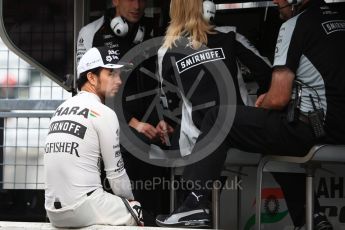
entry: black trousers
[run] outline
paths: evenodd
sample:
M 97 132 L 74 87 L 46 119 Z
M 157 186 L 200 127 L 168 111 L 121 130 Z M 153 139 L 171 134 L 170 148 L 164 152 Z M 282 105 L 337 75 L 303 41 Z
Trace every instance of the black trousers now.
M 228 148 L 236 148 L 250 152 L 256 152 L 264 154 L 279 155 L 304 156 L 316 142 L 310 126 L 300 121 L 292 124 L 287 122 L 285 113 L 283 112 L 244 106 L 237 106 L 234 121 L 228 134 L 223 142 L 214 152 L 198 162 L 186 167 L 184 173 L 184 180 L 198 181 L 204 186 L 211 181 L 219 179 L 226 157 Z M 289 211 L 296 227 L 302 225 L 304 213 L 305 195 L 305 174 L 278 174 L 272 174 L 282 188 Z M 221 107 L 212 109 L 207 113 L 203 121 L 201 128 L 202 133 L 198 139 L 207 138 L 207 132 L 214 126 L 221 128 L 224 124 L 220 124 L 217 120 L 217 114 L 224 111 L 225 107 Z M 197 143 L 192 154 L 197 153 L 200 148 Z M 210 195 L 210 191 L 204 190 L 198 190 L 208 196 Z

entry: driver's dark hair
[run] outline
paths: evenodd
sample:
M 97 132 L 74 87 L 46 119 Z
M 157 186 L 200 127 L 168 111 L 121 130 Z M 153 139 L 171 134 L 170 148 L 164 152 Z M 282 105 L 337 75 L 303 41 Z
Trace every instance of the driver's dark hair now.
M 100 73 L 102 69 L 102 67 L 99 67 L 92 69 L 84 72 L 80 74 L 80 76 L 77 81 L 77 86 L 78 90 L 81 90 L 82 86 L 88 81 L 87 77 L 87 73 L 91 72 L 92 73 L 98 76 L 99 76 Z

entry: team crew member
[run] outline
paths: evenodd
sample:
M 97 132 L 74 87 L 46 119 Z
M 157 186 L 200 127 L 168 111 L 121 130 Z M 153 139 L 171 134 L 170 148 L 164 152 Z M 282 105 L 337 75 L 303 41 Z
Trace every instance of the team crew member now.
M 115 96 L 121 84 L 120 71 L 125 65 L 119 63 L 115 51 L 104 47 L 90 49 L 81 59 L 78 66 L 78 88 L 80 92 L 60 105 L 55 112 L 49 124 L 49 133 L 46 140 L 44 160 L 45 170 L 45 206 L 49 218 L 52 224 L 57 227 L 82 227 L 97 224 L 120 225 L 136 225 L 137 223 L 128 210 L 127 205 L 134 213 L 141 206 L 134 200 L 129 179 L 125 169 L 119 146 L 119 125 L 117 117 L 114 111 L 104 105 L 105 98 Z M 103 191 L 100 175 L 100 162 L 103 158 L 106 174 L 112 190 L 115 195 Z
M 345 124 L 343 120 L 345 113 L 345 60 L 342 56 L 345 52 L 345 15 L 329 8 L 323 0 L 301 0 L 291 4 L 286 0 L 273 0 L 278 6 L 282 17 L 288 20 L 281 26 L 277 41 L 271 85 L 269 91 L 258 98 L 255 107 L 237 106 L 235 118 L 230 131 L 222 145 L 208 157 L 188 167 L 184 174 L 185 179 L 205 183 L 209 183 L 219 178 L 226 157 L 227 149 L 233 147 L 248 151 L 266 154 L 276 154 L 304 156 L 314 144 L 319 143 L 345 144 Z M 181 207 L 172 215 L 158 217 L 156 221 L 165 226 L 189 224 L 193 223 L 202 225 L 209 222 L 208 211 L 203 210 L 203 203 L 209 199 L 210 190 L 195 190 L 190 193 Z M 276 179 L 282 187 L 289 211 L 296 227 L 304 224 L 296 221 L 299 214 L 303 218 L 305 199 L 305 176 L 299 175 L 295 177 L 289 175 L 285 178 L 275 175 Z M 319 213 L 318 207 L 315 205 L 314 224 L 314 229 L 333 229 L 324 214 Z M 201 138 L 215 124 L 218 128 L 226 124 L 216 124 L 216 114 L 213 110 L 207 114 L 201 129 L 202 133 Z M 193 151 L 198 152 L 198 143 Z M 314 128 L 315 122 L 321 125 Z M 325 65 L 324 57 L 328 57 Z
M 180 104 L 180 98 L 183 98 L 183 105 L 191 105 L 195 108 L 200 106 L 202 109 L 192 109 L 191 118 L 194 124 L 183 121 L 188 120 L 182 117 L 182 121 L 179 140 L 180 150 L 182 155 L 189 155 L 192 146 L 188 146 L 195 137 L 189 131 L 201 128 L 202 120 L 209 109 L 219 104 L 223 92 L 219 92 L 216 81 L 221 81 L 223 73 L 215 71 L 220 69 L 224 63 L 231 75 L 225 77 L 232 78 L 238 100 L 233 102 L 241 105 L 249 103 L 247 96 L 249 92 L 243 87 L 239 87 L 239 84 L 244 85 L 239 66 L 239 62 L 245 65 L 253 72 L 260 87 L 258 93 L 260 94 L 267 91 L 269 85 L 271 73 L 271 65 L 267 58 L 261 56 L 254 46 L 243 36 L 236 32 L 236 27 L 215 27 L 209 23 L 209 19 L 215 17 L 202 12 L 212 12 L 212 10 L 203 9 L 203 1 L 199 0 L 195 1 L 189 1 L 175 0 L 171 2 L 170 12 L 171 18 L 170 25 L 167 30 L 164 43 L 158 52 L 159 72 L 164 87 L 166 83 L 175 85 L 177 87 L 180 85 L 177 79 L 181 79 L 181 88 L 179 89 L 183 97 L 167 92 L 169 105 L 168 106 L 171 111 L 175 110 Z M 187 114 L 185 106 L 182 106 L 181 114 Z M 185 137 L 190 141 L 184 141 Z M 209 0 L 207 3 L 213 4 Z
M 131 48 L 149 38 L 152 31 L 153 21 L 143 15 L 146 5 L 146 0 L 112 0 L 113 4 L 115 8 L 108 9 L 102 17 L 82 28 L 79 33 L 77 47 L 77 64 L 80 58 L 86 51 L 92 47 L 105 46 L 114 49 L 119 58 L 122 58 Z M 146 122 L 141 122 L 141 118 L 144 116 L 147 106 L 148 100 L 137 100 L 131 103 L 124 100 L 124 108 L 125 116 L 130 126 L 149 139 L 154 139 L 158 137 L 158 132 L 154 126 Z M 140 73 L 139 70 L 135 70 L 126 83 L 125 88 L 124 97 L 139 93 L 146 90 L 156 89 L 158 82 Z M 154 67 L 150 62 L 146 62 L 148 69 L 154 71 Z
M 114 49 L 120 59 L 135 45 L 148 39 L 153 32 L 153 20 L 144 16 L 144 12 L 146 5 L 146 0 L 112 0 L 114 8 L 108 9 L 102 17 L 95 21 L 87 25 L 80 30 L 77 45 L 77 62 L 84 53 L 92 47 L 105 46 Z M 155 56 L 153 58 L 146 60 L 137 67 L 128 78 L 123 86 L 122 107 L 126 121 L 135 135 L 148 146 L 152 143 L 165 147 L 159 138 L 163 131 L 156 112 L 154 110 L 145 121 L 144 119 L 146 112 L 155 96 L 154 95 L 136 98 L 135 100 L 127 100 L 128 96 L 139 95 L 144 92 L 155 90 L 158 86 L 158 81 L 141 72 L 139 67 L 144 67 L 153 73 L 155 72 Z M 133 188 L 134 195 L 142 205 L 145 211 L 144 216 L 146 225 L 155 225 L 154 216 L 159 213 L 164 212 L 168 210 L 168 199 L 169 195 L 168 190 L 164 190 L 157 186 L 155 190 L 139 188 Z M 159 167 L 143 162 L 134 156 L 121 146 L 121 149 L 129 177 L 137 184 L 142 184 L 146 181 L 151 181 L 155 178 L 168 178 L 169 174 L 166 168 Z

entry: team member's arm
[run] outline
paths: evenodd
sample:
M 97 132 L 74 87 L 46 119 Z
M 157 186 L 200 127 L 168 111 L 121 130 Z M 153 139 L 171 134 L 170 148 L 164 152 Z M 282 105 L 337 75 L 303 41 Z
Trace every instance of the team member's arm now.
M 100 146 L 100 150 L 103 158 L 104 164 L 104 168 L 106 172 L 107 178 L 112 189 L 115 195 L 125 198 L 129 200 L 133 200 L 134 199 L 130 182 L 128 176 L 124 167 L 124 164 L 120 150 L 119 139 L 119 123 L 116 115 L 113 111 L 109 109 L 110 110 L 104 110 L 100 116 L 94 119 L 95 128 L 97 129 Z
M 265 93 L 259 97 L 255 105 L 263 108 L 281 110 L 285 108 L 289 102 L 291 97 L 293 83 L 295 76 L 292 71 L 285 67 L 278 67 L 273 70 L 272 76 L 272 80 L 270 88 L 266 95 Z
M 161 141 L 164 144 L 168 144 L 167 142 L 167 138 L 174 132 L 174 128 L 171 127 L 166 121 L 162 120 L 157 124 L 156 128 L 159 133 Z
M 151 103 L 153 102 L 157 87 L 157 81 L 155 78 L 154 73 L 156 68 L 155 61 L 155 57 L 147 58 L 143 56 L 146 60 L 141 63 L 131 74 L 124 87 L 123 99 L 122 100 L 124 113 L 128 123 L 130 127 L 134 128 L 138 132 L 144 135 L 151 140 L 159 138 L 158 133 L 155 127 L 158 122 L 157 114 L 155 107 L 151 108 Z M 137 98 L 135 99 L 128 100 L 128 98 L 133 98 L 136 94 Z M 149 94 L 145 96 L 139 96 L 145 94 Z
M 145 122 L 142 122 L 137 119 L 134 117 L 132 117 L 129 123 L 129 126 L 133 128 L 138 131 L 138 132 L 143 134 L 148 138 L 151 140 L 157 138 L 158 132 L 156 128 L 150 124 Z
M 257 49 L 242 35 L 236 32 L 236 54 L 239 59 L 244 65 L 248 67 L 255 77 L 255 81 L 259 84 L 258 96 L 259 95 L 268 91 L 271 80 L 272 66 L 268 59 L 265 57 L 261 56 Z
M 300 59 L 305 42 L 304 37 L 293 37 L 298 35 L 302 33 L 294 33 L 295 27 L 295 19 L 285 22 L 281 27 L 278 37 L 276 46 L 276 50 L 274 60 L 274 70 L 272 74 L 272 81 L 271 86 L 269 92 L 265 96 L 258 99 L 256 105 L 264 108 L 283 109 L 287 105 L 290 100 L 293 86 L 293 82 L 295 78 L 295 74 L 299 65 Z

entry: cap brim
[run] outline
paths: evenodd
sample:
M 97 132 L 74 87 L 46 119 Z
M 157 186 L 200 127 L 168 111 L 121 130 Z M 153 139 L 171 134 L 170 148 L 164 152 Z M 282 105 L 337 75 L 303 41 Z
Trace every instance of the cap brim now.
M 115 69 L 119 69 L 125 66 L 126 65 L 120 64 L 105 64 L 107 65 L 99 66 L 103 68 Z
M 133 64 L 131 63 L 118 62 L 117 64 L 107 64 L 100 67 L 106 68 L 113 69 L 131 69 L 133 68 Z

